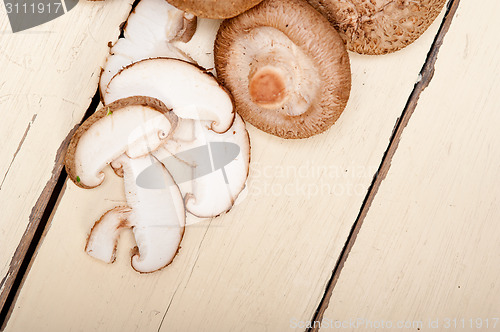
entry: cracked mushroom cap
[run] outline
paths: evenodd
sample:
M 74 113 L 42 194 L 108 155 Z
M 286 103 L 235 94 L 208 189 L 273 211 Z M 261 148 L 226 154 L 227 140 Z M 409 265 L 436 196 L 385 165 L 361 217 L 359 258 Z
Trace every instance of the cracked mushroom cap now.
M 65 158 L 66 171 L 74 183 L 83 188 L 92 188 L 100 185 L 104 179 L 102 169 L 124 153 L 131 158 L 135 158 L 146 155 L 155 150 L 170 137 L 170 133 L 177 127 L 177 117 L 160 101 L 151 97 L 135 96 L 116 101 L 97 111 L 80 126 L 73 136 L 68 148 Z
M 166 0 L 171 4 L 179 9 L 193 14 L 200 17 L 215 19 L 222 19 L 236 16 L 260 3 L 263 0 Z
M 336 122 L 346 106 L 350 94 L 351 78 L 349 58 L 343 41 L 325 18 L 306 3 L 298 0 L 267 0 L 250 10 L 232 19 L 224 21 L 219 30 L 214 47 L 215 64 L 219 80 L 229 89 L 234 98 L 237 112 L 247 121 L 263 131 L 284 138 L 305 138 L 323 132 Z
M 134 62 L 144 59 L 161 56 L 186 60 L 190 59 L 188 55 L 184 54 L 176 45 L 183 45 L 190 40 L 196 30 L 197 24 L 197 18 L 191 14 L 181 11 L 169 4 L 164 0 L 143 0 L 139 2 L 130 15 L 124 27 L 124 36 L 115 43 L 110 50 L 110 54 L 102 71 L 99 83 L 101 94 L 105 91 L 109 82 L 121 69 Z
M 325 16 L 335 26 L 346 43 L 349 50 L 362 54 L 375 55 L 385 54 L 397 51 L 412 43 L 423 34 L 439 14 L 447 0 L 341 0 L 307 0 L 311 5 Z

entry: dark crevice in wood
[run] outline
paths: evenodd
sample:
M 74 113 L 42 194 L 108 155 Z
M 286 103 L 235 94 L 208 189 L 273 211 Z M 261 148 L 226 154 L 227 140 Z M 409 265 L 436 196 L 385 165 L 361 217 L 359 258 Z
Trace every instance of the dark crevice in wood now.
M 20 243 L 16 250 L 9 267 L 5 280 L 5 286 L 4 290 L 0 296 L 0 331 L 3 331 L 12 311 L 18 295 L 26 276 L 30 269 L 32 262 L 36 256 L 37 250 L 43 239 L 46 231 L 50 226 L 51 216 L 57 206 L 60 197 L 64 191 L 65 183 L 67 175 L 64 169 L 64 157 L 68 146 L 73 134 L 79 126 L 84 121 L 94 113 L 99 105 L 100 99 L 99 92 L 96 92 L 80 124 L 75 126 L 69 133 L 59 148 L 56 154 L 55 163 L 51 178 L 45 187 L 31 212 L 29 223 Z
M 450 27 L 458 7 L 460 0 L 450 0 L 447 7 L 446 12 L 440 27 L 428 54 L 425 62 L 420 72 L 421 79 L 415 86 L 400 117 L 398 118 L 387 149 L 377 170 L 363 202 L 359 213 L 353 225 L 343 248 L 334 268 L 330 279 L 327 284 L 324 294 L 311 321 L 312 328 L 305 329 L 309 332 L 318 331 L 325 312 L 329 305 L 334 288 L 337 282 L 350 252 L 355 242 L 364 220 L 376 195 L 381 184 L 387 175 L 391 165 L 392 159 L 398 147 L 403 132 L 415 110 L 422 92 L 426 89 L 433 77 L 435 66 L 440 48 L 443 43 L 444 38 Z
M 15 152 L 11 161 L 3 178 L 0 184 L 0 191 L 2 188 L 4 183 L 17 156 L 17 155 L 21 149 L 30 130 L 35 120 L 36 120 L 37 114 L 34 114 L 31 121 L 29 122 L 22 138 Z
M 76 125 L 70 132 L 59 148 L 56 155 L 54 168 L 52 172 L 52 177 L 46 185 L 35 205 L 32 210 L 27 228 L 24 233 L 22 239 L 15 252 L 10 264 L 8 272 L 2 280 L 0 285 L 4 286 L 3 290 L 0 294 L 0 331 L 3 331 L 7 323 L 25 279 L 30 269 L 37 252 L 39 246 L 43 240 L 50 224 L 53 213 L 57 207 L 58 203 L 64 192 L 67 175 L 64 169 L 64 157 L 69 143 L 73 134 L 80 125 Z M 82 123 L 96 111 L 101 99 L 99 88 L 93 98 L 80 124 Z M 120 26 L 120 38 L 124 36 L 124 28 L 127 26 L 125 21 Z M 131 14 L 140 1 L 141 0 L 135 0 L 131 7 Z
M 55 163 L 51 178 L 45 187 L 31 212 L 29 223 L 20 243 L 16 250 L 12 259 L 7 273 L 0 283 L 4 288 L 0 295 L 0 331 L 3 331 L 7 323 L 25 279 L 30 269 L 37 252 L 38 248 L 41 243 L 50 224 L 52 215 L 56 208 L 58 203 L 64 192 L 67 175 L 64 169 L 64 156 L 70 141 L 73 134 L 82 123 L 96 111 L 101 100 L 100 92 L 98 88 L 80 124 L 73 128 L 61 145 L 56 154 Z M 124 36 L 125 21 L 120 26 L 120 38 Z M 140 0 L 134 0 L 131 9 L 132 13 Z

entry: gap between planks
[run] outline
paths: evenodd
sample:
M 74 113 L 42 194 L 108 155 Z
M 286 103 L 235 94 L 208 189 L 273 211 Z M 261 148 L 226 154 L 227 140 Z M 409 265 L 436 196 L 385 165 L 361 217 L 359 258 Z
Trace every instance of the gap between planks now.
M 10 263 L 9 270 L 4 278 L 0 281 L 0 285 L 4 287 L 0 295 L 0 331 L 3 331 L 14 308 L 15 303 L 36 255 L 38 248 L 44 237 L 50 225 L 50 221 L 64 192 L 67 175 L 64 169 L 64 157 L 71 138 L 78 127 L 96 111 L 102 98 L 98 85 L 97 90 L 91 100 L 91 102 L 80 123 L 75 126 L 69 133 L 57 151 L 52 176 L 45 187 L 32 210 L 30 217 L 30 221 Z M 120 26 L 120 33 L 118 38 L 124 37 L 124 28 L 129 17 Z M 140 0 L 135 0 L 132 5 L 129 15 L 133 12 Z M 30 124 L 34 122 L 36 115 L 35 115 Z M 28 126 L 25 136 L 29 130 L 30 126 Z M 25 137 L 20 145 L 21 146 Z
M 67 175 L 63 168 L 63 158 L 72 135 L 79 125 L 76 125 L 59 148 L 56 158 L 52 177 L 47 184 L 32 211 L 30 218 L 30 223 L 23 236 L 23 240 L 18 247 L 11 262 L 9 271 L 2 283 L 6 283 L 5 289 L 0 296 L 0 332 L 4 329 L 16 301 L 17 297 L 36 255 L 37 249 L 45 234 L 50 223 L 51 216 L 56 209 L 60 198 L 63 193 Z M 435 62 L 444 38 L 450 26 L 460 0 L 450 0 L 442 23 L 427 57 L 426 61 L 420 73 L 422 78 L 415 86 L 402 113 L 396 124 L 387 149 L 366 196 L 364 200 L 360 211 L 333 271 L 332 276 L 327 285 L 325 293 L 312 320 L 320 322 L 328 306 L 330 298 L 343 266 L 355 241 L 364 219 L 376 194 L 390 167 L 392 158 L 398 146 L 402 133 L 413 113 L 422 92 L 427 87 L 433 76 Z M 99 91 L 97 91 L 81 123 L 94 113 L 98 106 L 100 99 Z M 132 10 L 137 5 L 138 0 L 132 5 Z M 309 331 L 318 331 L 314 328 Z
M 51 178 L 46 185 L 32 210 L 30 217 L 30 221 L 11 261 L 8 272 L 1 284 L 5 283 L 5 287 L 0 296 L 0 332 L 4 329 L 12 311 L 20 290 L 36 256 L 37 250 L 44 237 L 49 225 L 53 213 L 56 209 L 59 201 L 64 191 L 67 174 L 64 168 L 64 157 L 70 141 L 74 133 L 81 124 L 95 112 L 99 105 L 100 101 L 99 91 L 97 91 L 94 96 L 81 122 L 72 129 L 62 143 L 57 152 Z
M 422 92 L 426 89 L 433 77 L 436 63 L 440 48 L 449 29 L 459 5 L 460 0 L 450 0 L 447 5 L 446 11 L 440 27 L 428 54 L 425 62 L 420 72 L 421 79 L 415 86 L 409 98 L 400 118 L 398 118 L 387 149 L 384 154 L 383 158 L 365 198 L 355 222 L 352 227 L 343 249 L 332 272 L 332 275 L 326 286 L 325 292 L 311 321 L 313 326 L 305 331 L 314 332 L 320 331 L 315 322 L 321 322 L 323 318 L 324 313 L 328 307 L 334 289 L 341 273 L 344 265 L 354 244 L 368 212 L 381 184 L 386 177 L 391 166 L 392 159 L 399 145 L 402 134 L 413 114 L 415 110 Z

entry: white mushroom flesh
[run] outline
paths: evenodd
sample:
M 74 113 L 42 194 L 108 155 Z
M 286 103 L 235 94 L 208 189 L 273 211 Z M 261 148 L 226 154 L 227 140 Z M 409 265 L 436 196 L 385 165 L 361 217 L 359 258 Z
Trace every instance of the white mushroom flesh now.
M 248 85 L 252 95 L 252 88 L 255 84 L 255 90 L 262 90 L 266 93 L 276 85 L 275 81 L 279 81 L 283 87 L 282 96 L 278 102 L 268 103 L 264 100 L 254 100 L 254 102 L 265 108 L 272 109 L 280 108 L 289 115 L 294 116 L 299 115 L 307 111 L 316 98 L 321 84 L 321 79 L 314 61 L 297 45 L 282 32 L 272 27 L 258 27 L 253 29 L 242 38 L 236 41 L 235 49 L 245 49 L 244 53 L 227 61 L 241 61 L 234 66 L 239 71 L 234 74 L 241 78 L 242 84 Z M 266 81 L 266 77 L 273 76 L 270 80 L 272 84 Z
M 183 199 L 178 187 L 169 173 L 154 157 L 148 156 L 131 159 L 124 155 L 117 161 L 123 166 L 125 191 L 127 202 L 132 209 L 128 217 L 129 222 L 133 225 L 133 232 L 138 249 L 138 253 L 132 257 L 132 265 L 135 270 L 144 273 L 153 272 L 166 266 L 172 261 L 178 250 L 184 232 L 185 220 L 185 211 Z M 153 167 L 155 171 L 147 181 L 152 181 L 162 189 L 144 189 L 145 185 L 137 184 L 137 177 L 148 167 Z
M 148 154 L 163 143 L 172 129 L 172 125 L 168 119 L 157 111 L 151 108 L 139 105 L 132 105 L 124 108 L 100 119 L 93 124 L 81 137 L 75 152 L 75 171 L 81 183 L 89 187 L 94 187 L 100 185 L 104 179 L 103 168 L 125 152 L 132 158 Z
M 120 232 L 122 228 L 127 228 L 132 226 L 128 221 L 131 210 L 129 207 L 118 207 L 109 211 L 102 216 L 100 220 L 96 222 L 90 233 L 85 250 L 89 255 L 106 263 L 111 263 L 115 261 L 117 243 L 119 238 Z
M 190 62 L 195 63 L 202 67 L 214 72 L 214 61 L 213 48 L 216 35 L 222 20 L 198 18 L 197 21 L 197 29 L 191 40 L 189 42 L 185 43 L 179 41 L 175 41 L 171 43 L 190 58 Z M 166 57 L 168 55 L 161 55 L 162 57 Z
M 195 216 L 213 217 L 230 209 L 238 195 L 244 187 L 248 173 L 250 148 L 249 139 L 244 123 L 239 116 L 235 117 L 231 98 L 215 79 L 200 69 L 185 62 L 166 59 L 140 60 L 163 57 L 173 58 L 200 64 L 208 70 L 213 70 L 213 44 L 220 20 L 198 19 L 198 30 L 189 42 L 190 35 L 186 32 L 187 24 L 192 24 L 194 17 L 176 9 L 163 0 L 142 0 L 129 18 L 122 38 L 112 48 L 100 80 L 101 94 L 106 105 L 123 98 L 133 96 L 145 96 L 159 99 L 178 116 L 176 129 L 169 133 L 165 130 L 156 134 L 160 141 L 159 145 L 148 128 L 128 132 L 126 150 L 113 152 L 111 156 L 94 168 L 110 163 L 116 173 L 124 177 L 126 199 L 129 207 L 114 209 L 105 214 L 92 230 L 86 250 L 90 255 L 109 263 L 114 261 L 119 229 L 132 226 L 138 253 L 132 257 L 132 267 L 139 272 L 153 272 L 169 264 L 177 253 L 186 222 L 186 205 Z M 210 157 L 208 164 L 200 165 L 198 156 L 190 157 L 189 149 L 205 149 Z M 221 149 L 228 142 L 233 154 L 237 145 L 237 155 L 228 160 Z M 167 165 L 172 169 L 171 174 L 157 158 L 169 158 Z M 169 139 L 163 139 L 166 133 Z
M 210 121 L 212 130 L 221 133 L 227 131 L 232 124 L 234 117 L 233 104 L 231 98 L 213 77 L 197 67 L 189 63 L 183 61 L 165 58 L 158 58 L 140 61 L 120 71 L 109 84 L 103 96 L 105 105 L 117 100 L 136 95 L 151 97 L 161 100 L 168 107 L 180 118 Z

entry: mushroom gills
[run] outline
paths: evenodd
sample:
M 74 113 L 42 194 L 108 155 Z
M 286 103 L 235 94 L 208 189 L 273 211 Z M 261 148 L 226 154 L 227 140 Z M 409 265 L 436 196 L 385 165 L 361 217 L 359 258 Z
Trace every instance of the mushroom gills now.
M 121 70 L 110 82 L 104 95 L 104 103 L 108 104 L 116 100 L 128 97 L 132 95 L 138 95 L 156 98 L 163 101 L 179 118 L 211 121 L 211 129 L 219 133 L 227 131 L 232 124 L 234 119 L 233 104 L 231 98 L 214 77 L 208 74 L 202 69 L 190 63 L 176 59 L 162 58 L 154 58 L 137 62 Z
M 341 36 L 346 43 L 349 50 L 362 54 L 375 55 L 385 54 L 397 51 L 411 44 L 423 34 L 437 17 L 445 5 L 446 0 L 378 0 L 374 1 L 360 0 L 341 1 L 335 0 L 307 0 L 313 7 L 326 17 L 339 32 Z
M 252 9 L 222 23 L 216 38 L 214 48 L 215 65 L 218 78 L 233 96 L 237 112 L 247 121 L 265 132 L 284 138 L 296 139 L 309 137 L 325 131 L 335 123 L 345 108 L 350 95 L 351 79 L 349 57 L 341 37 L 324 17 L 305 2 L 298 0 L 266 0 Z
M 153 272 L 162 268 L 171 263 L 177 253 L 183 236 L 185 223 L 185 210 L 182 196 L 172 177 L 165 167 L 152 156 L 148 156 L 132 159 L 123 154 L 117 161 L 123 167 L 125 194 L 128 204 L 132 209 L 128 217 L 129 222 L 133 225 L 133 231 L 137 246 L 138 253 L 132 256 L 132 267 L 139 272 L 146 273 Z M 150 173 L 150 177 L 141 180 L 153 183 L 161 183 L 162 189 L 145 189 L 148 185 L 138 183 L 138 177 L 147 167 L 153 167 L 154 171 Z

